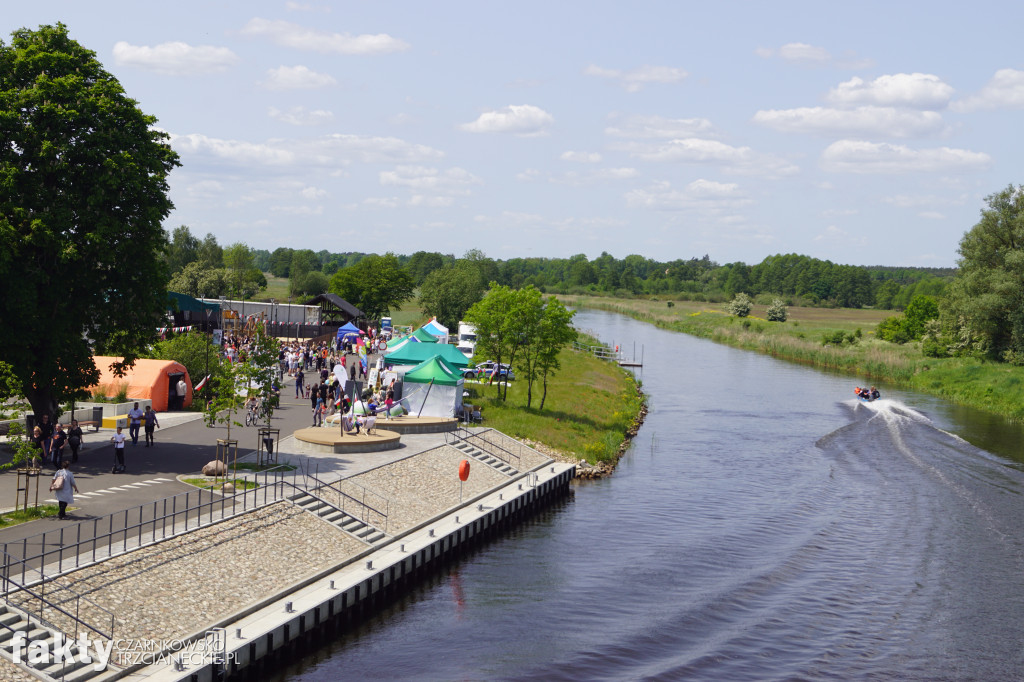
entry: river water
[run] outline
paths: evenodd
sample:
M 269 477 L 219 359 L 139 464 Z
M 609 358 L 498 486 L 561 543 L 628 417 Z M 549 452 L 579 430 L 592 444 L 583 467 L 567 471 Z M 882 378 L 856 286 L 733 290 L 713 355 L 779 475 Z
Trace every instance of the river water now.
M 663 330 L 613 314 L 581 310 L 575 323 L 632 353 L 633 341 L 644 353 L 643 384 L 652 412 L 612 478 L 576 486 L 571 496 L 503 538 L 484 546 L 427 582 L 383 614 L 278 674 L 274 680 L 582 680 L 951 679 L 1024 679 L 1024 468 L 1017 459 L 1021 428 L 921 395 L 882 388 L 884 399 L 867 405 L 852 399 L 853 380 Z

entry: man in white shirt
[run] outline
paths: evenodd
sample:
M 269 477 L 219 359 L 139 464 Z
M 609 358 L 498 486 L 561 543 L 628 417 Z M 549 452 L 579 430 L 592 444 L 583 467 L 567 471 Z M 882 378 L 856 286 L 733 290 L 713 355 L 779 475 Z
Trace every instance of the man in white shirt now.
M 128 412 L 129 424 L 129 433 L 132 439 L 133 445 L 137 445 L 141 423 L 144 413 L 139 407 L 139 403 L 135 402 L 132 410 Z
M 176 409 L 180 410 L 184 410 L 184 403 L 187 392 L 187 384 L 182 376 L 176 384 L 176 393 L 177 401 Z

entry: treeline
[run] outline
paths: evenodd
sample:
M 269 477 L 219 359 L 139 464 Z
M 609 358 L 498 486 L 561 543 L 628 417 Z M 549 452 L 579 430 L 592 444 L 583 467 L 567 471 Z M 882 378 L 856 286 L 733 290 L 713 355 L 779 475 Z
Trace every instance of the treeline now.
M 419 251 L 409 255 L 393 255 L 397 262 L 419 290 L 433 273 L 446 272 L 468 260 L 485 284 L 492 281 L 516 289 L 532 285 L 542 292 L 569 294 L 604 294 L 618 296 L 661 296 L 723 303 L 739 293 L 746 293 L 761 303 L 780 296 L 791 305 L 904 309 L 916 295 L 940 296 L 954 275 L 955 269 L 842 265 L 797 254 L 774 255 L 753 266 L 741 262 L 718 264 L 708 256 L 661 261 L 630 254 L 619 260 L 606 252 L 591 260 L 581 253 L 567 258 L 515 258 L 503 261 L 491 259 L 475 249 L 460 257 L 438 252 Z M 243 271 L 248 267 L 289 280 L 290 295 L 323 294 L 335 273 L 356 266 L 371 254 L 356 252 L 339 253 L 282 247 L 272 251 L 253 249 L 248 263 L 237 254 L 245 245 L 235 244 L 219 250 L 231 263 L 214 263 L 218 250 L 212 234 L 200 242 L 182 225 L 169 237 L 168 260 L 172 277 L 180 287 L 190 282 L 179 274 L 192 264 L 192 276 L 205 268 L 222 267 L 229 273 Z M 206 279 L 206 289 L 230 285 L 230 277 L 221 281 Z M 202 289 L 199 278 L 191 278 Z

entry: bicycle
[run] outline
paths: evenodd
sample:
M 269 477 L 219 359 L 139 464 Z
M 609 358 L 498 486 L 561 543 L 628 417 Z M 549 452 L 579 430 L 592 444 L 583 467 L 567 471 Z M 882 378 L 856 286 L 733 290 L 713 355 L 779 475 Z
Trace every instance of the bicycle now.
M 245 426 L 253 426 L 259 424 L 260 410 L 259 406 L 250 406 L 247 410 L 245 418 Z

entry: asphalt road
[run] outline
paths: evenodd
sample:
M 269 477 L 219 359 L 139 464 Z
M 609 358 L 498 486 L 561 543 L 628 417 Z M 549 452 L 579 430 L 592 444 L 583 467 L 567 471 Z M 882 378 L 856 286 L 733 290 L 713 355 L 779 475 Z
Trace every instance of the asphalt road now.
M 166 425 L 155 430 L 155 446 L 146 448 L 142 432 L 138 444 L 126 443 L 126 472 L 116 474 L 110 472 L 115 459 L 113 446 L 108 440 L 114 431 L 107 429 L 85 434 L 85 449 L 80 451 L 79 462 L 71 467 L 80 493 L 76 496 L 67 522 L 51 517 L 0 529 L 0 544 L 13 542 L 75 522 L 96 518 L 196 489 L 177 480 L 179 474 L 199 474 L 205 464 L 216 458 L 217 438 L 228 438 L 227 426 L 207 427 L 199 413 L 165 413 L 157 416 Z M 282 387 L 281 406 L 274 411 L 271 427 L 280 429 L 281 439 L 312 423 L 309 400 L 293 398 L 294 389 L 290 384 Z M 257 428 L 232 425 L 229 435 L 237 440 L 239 458 L 257 449 Z M 0 502 L 0 507 L 13 507 L 16 473 L 9 471 L 0 475 L 0 486 L 11 494 Z M 54 498 L 47 488 L 54 470 L 45 468 L 39 482 L 39 502 Z M 244 422 L 244 414 L 240 410 L 237 421 Z

